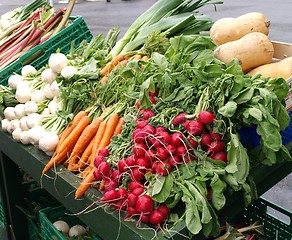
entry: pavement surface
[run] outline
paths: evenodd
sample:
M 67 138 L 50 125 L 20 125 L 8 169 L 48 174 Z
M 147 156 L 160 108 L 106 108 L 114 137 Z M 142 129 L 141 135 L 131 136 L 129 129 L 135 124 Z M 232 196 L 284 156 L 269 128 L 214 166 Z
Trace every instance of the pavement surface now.
M 118 26 L 121 30 L 120 38 L 130 25 L 136 18 L 153 4 L 156 0 L 112 0 L 108 2 L 105 0 L 88 1 L 82 0 L 77 0 L 72 15 L 76 16 L 78 15 L 83 17 L 95 37 L 101 33 L 106 34 L 111 27 Z M 292 43 L 292 22 L 291 20 L 292 0 L 283 0 L 279 1 L 273 0 L 247 0 L 243 1 L 235 0 L 225 0 L 222 5 L 217 5 L 216 8 L 212 5 L 204 6 L 199 12 L 212 16 L 213 21 L 223 17 L 236 17 L 242 14 L 255 11 L 264 13 L 269 19 L 271 23 L 269 36 L 272 40 L 277 41 Z M 292 174 L 290 174 L 262 196 L 273 202 L 292 212 Z M 0 15 L 17 7 L 31 2 L 27 0 L 0 0 Z M 54 1 L 53 3 L 56 8 L 66 7 L 67 3 L 66 0 L 62 2 Z

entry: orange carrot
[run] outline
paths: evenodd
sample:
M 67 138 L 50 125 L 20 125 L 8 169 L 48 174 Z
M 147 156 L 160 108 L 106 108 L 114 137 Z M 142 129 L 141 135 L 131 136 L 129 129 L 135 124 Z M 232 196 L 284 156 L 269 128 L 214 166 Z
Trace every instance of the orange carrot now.
M 101 83 L 107 83 L 108 82 L 108 78 L 105 74 L 100 80 Z
M 108 146 L 110 142 L 111 138 L 113 135 L 115 129 L 118 122 L 119 118 L 117 113 L 112 113 L 109 117 L 108 121 L 107 122 L 105 131 L 102 139 L 99 145 L 98 150 L 102 148 L 104 148 Z
M 72 121 L 64 130 L 61 134 L 55 152 L 53 156 L 57 154 L 58 150 L 58 149 L 63 142 L 69 135 L 77 125 L 79 121 L 80 121 L 82 117 L 87 115 L 87 113 L 86 112 L 82 110 L 83 111 L 78 112 L 75 116 Z
M 95 118 L 91 123 L 92 124 L 87 125 L 83 131 L 82 132 L 75 145 L 74 146 L 73 150 L 68 160 L 69 165 L 68 166 L 68 171 L 72 171 L 74 166 L 76 165 L 79 159 L 83 152 L 86 148 L 92 139 L 95 135 L 98 129 L 100 124 L 102 121 L 103 120 L 99 118 Z
M 140 60 L 142 57 L 142 56 L 137 54 L 137 55 L 134 56 L 135 61 L 136 60 Z
M 117 64 L 125 59 L 123 55 L 121 54 L 120 54 L 116 56 L 112 59 L 112 62 L 114 66 L 119 65 Z
M 111 71 L 114 66 L 113 66 L 112 62 L 107 63 L 100 71 L 101 76 L 102 75 L 106 75 L 107 74 Z
M 142 60 L 147 61 L 149 60 L 149 57 L 145 55 L 145 56 L 142 57 Z
M 118 65 L 122 66 L 126 66 L 128 62 L 129 61 L 125 59 L 125 60 L 120 61 Z
M 67 149 L 67 148 L 62 152 L 57 153 L 56 155 L 52 157 L 48 163 L 46 165 L 42 171 L 42 174 L 45 174 L 48 170 L 54 166 L 54 165 L 63 163 L 69 156 L 71 151 L 72 151 L 73 147 L 71 149 Z
M 124 59 L 128 60 L 134 55 L 126 55 L 125 54 Z
M 95 139 L 93 143 L 92 150 L 91 154 L 88 161 L 91 164 L 89 165 L 93 165 L 94 158 L 97 156 L 98 147 L 103 137 L 104 133 L 106 129 L 107 122 L 106 121 L 102 121 L 97 132 L 96 133 Z
M 105 181 L 106 180 L 102 179 L 99 186 L 99 191 L 103 191 L 105 187 Z
M 93 144 L 95 140 L 95 136 L 88 145 L 82 154 L 79 161 L 78 162 L 78 169 L 82 169 L 86 166 L 89 161 L 88 160 L 92 152 L 92 150 Z
M 77 199 L 84 195 L 84 194 L 92 184 L 95 179 L 94 176 L 93 172 L 94 174 L 95 169 L 93 166 L 90 171 L 82 181 L 78 188 L 77 189 L 75 193 L 75 199 Z
M 60 153 L 61 152 L 65 150 L 66 148 L 70 149 L 69 148 L 75 145 L 82 132 L 85 128 L 89 124 L 91 120 L 89 116 L 83 116 L 80 121 L 79 121 L 77 125 L 70 134 L 63 142 L 59 148 Z
M 118 122 L 114 131 L 113 136 L 115 136 L 121 133 L 122 129 L 122 125 L 125 123 L 124 118 L 125 117 L 121 117 Z

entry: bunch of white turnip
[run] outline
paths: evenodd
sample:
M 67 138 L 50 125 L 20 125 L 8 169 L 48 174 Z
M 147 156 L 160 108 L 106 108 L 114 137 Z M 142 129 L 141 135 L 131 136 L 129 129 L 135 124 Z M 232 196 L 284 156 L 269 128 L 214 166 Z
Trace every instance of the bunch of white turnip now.
M 25 65 L 22 69 L 20 74 L 14 74 L 9 77 L 8 82 L 9 87 L 15 91 L 15 98 L 20 103 L 13 107 L 8 107 L 4 109 L 4 118 L 1 122 L 3 131 L 5 131 L 12 134 L 13 139 L 26 145 L 31 143 L 47 154 L 52 155 L 59 140 L 59 134 L 61 133 L 55 130 L 59 128 L 52 128 L 48 129 L 44 123 L 44 119 L 47 119 L 55 115 L 62 107 L 62 101 L 60 97 L 60 91 L 59 84 L 56 80 L 59 75 L 65 78 L 71 78 L 78 70 L 73 66 L 68 66 L 69 62 L 65 54 L 59 53 L 52 53 L 48 61 L 48 65 L 37 71 L 32 65 Z

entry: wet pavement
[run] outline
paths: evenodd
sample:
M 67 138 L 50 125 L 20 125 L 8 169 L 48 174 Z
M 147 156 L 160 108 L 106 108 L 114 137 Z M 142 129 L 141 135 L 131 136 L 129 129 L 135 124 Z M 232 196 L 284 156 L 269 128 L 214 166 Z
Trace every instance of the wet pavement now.
M 116 26 L 120 27 L 121 31 L 120 37 L 124 34 L 126 30 L 135 19 L 156 1 L 154 0 L 130 0 L 126 1 L 118 0 L 112 0 L 108 3 L 106 0 L 88 1 L 77 0 L 74 10 L 72 15 L 77 16 L 78 15 L 83 17 L 94 36 L 96 36 L 101 33 L 106 34 L 111 27 Z M 233 0 L 225 0 L 223 5 L 218 5 L 216 8 L 216 12 L 213 5 L 209 5 L 202 8 L 200 12 L 211 16 L 214 21 L 223 17 L 236 17 L 242 14 L 255 11 L 264 13 L 268 17 L 271 22 L 270 31 L 269 35 L 272 40 L 292 43 L 292 27 L 291 14 L 292 4 L 291 0 L 283 0 L 279 1 L 273 0 L 247 0 L 243 1 Z M 264 197 L 273 202 L 287 209 L 292 213 L 292 173 L 263 195 Z M 23 5 L 31 1 L 25 0 L 18 1 L 16 0 L 0 0 L 0 15 L 19 6 L 19 3 Z M 54 1 L 55 8 L 66 7 L 66 1 L 62 3 Z

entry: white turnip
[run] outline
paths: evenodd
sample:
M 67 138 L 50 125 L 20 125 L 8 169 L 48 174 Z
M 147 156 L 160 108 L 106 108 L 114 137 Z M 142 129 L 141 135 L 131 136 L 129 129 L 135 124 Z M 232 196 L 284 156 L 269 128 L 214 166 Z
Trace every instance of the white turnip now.
M 21 71 L 21 75 L 24 77 L 29 77 L 31 75 L 36 73 L 37 71 L 33 66 L 29 65 L 26 65 L 22 67 Z
M 13 89 L 17 89 L 18 84 L 22 82 L 23 78 L 21 75 L 17 74 L 14 74 L 10 76 L 8 80 L 8 85 Z
M 51 83 L 55 81 L 57 77 L 57 73 L 55 73 L 51 68 L 47 68 L 43 70 L 41 74 L 41 79 L 43 82 L 51 84 Z
M 56 73 L 60 73 L 64 67 L 66 67 L 68 65 L 68 61 L 67 56 L 61 53 L 52 53 L 50 57 L 48 63 L 49 67 Z

